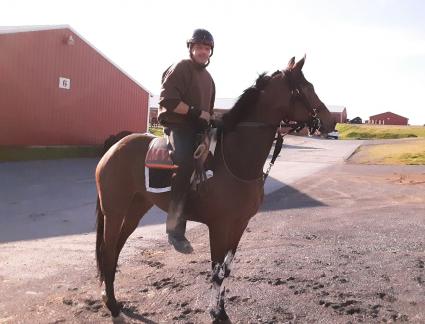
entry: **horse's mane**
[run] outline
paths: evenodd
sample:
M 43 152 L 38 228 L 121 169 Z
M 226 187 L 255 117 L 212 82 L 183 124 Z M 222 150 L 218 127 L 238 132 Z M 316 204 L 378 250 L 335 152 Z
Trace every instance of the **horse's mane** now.
M 255 107 L 257 103 L 262 90 L 265 88 L 271 79 L 271 77 L 266 75 L 266 73 L 261 73 L 257 79 L 254 85 L 246 89 L 238 99 L 234 105 L 227 113 L 223 114 L 223 127 L 225 131 L 229 131 L 233 130 L 238 122 L 245 116 Z

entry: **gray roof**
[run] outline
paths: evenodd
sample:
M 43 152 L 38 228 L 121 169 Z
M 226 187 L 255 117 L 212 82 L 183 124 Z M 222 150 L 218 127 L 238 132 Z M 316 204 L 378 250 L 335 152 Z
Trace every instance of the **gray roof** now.
M 26 32 L 40 31 L 62 29 L 67 29 L 76 35 L 91 47 L 110 63 L 114 66 L 131 80 L 144 90 L 149 93 L 150 97 L 153 94 L 146 88 L 133 78 L 126 72 L 98 49 L 83 37 L 70 26 L 68 25 L 38 25 L 36 26 L 0 26 L 0 34 L 8 34 Z

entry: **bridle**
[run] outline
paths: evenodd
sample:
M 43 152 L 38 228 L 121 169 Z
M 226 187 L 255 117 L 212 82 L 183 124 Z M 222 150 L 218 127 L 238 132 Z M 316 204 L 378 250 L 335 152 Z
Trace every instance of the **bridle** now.
M 274 128 L 277 132 L 277 136 L 274 140 L 276 143 L 272 158 L 266 171 L 262 176 L 263 183 L 265 183 L 267 177 L 276 159 L 280 153 L 283 145 L 283 137 L 294 132 L 298 132 L 305 127 L 309 128 L 310 135 L 320 128 L 320 120 L 318 116 L 318 109 L 314 108 L 307 99 L 305 95 L 293 79 L 291 72 L 292 71 L 284 70 L 273 73 L 272 77 L 281 72 L 282 80 L 287 80 L 291 95 L 289 104 L 294 105 L 295 101 L 298 100 L 302 101 L 302 102 L 309 112 L 309 120 L 306 122 L 297 122 L 293 123 L 288 120 L 281 121 L 278 125 L 261 122 L 241 122 L 236 125 L 239 127 L 259 127 Z M 240 181 L 246 182 L 257 181 L 260 179 L 247 180 L 241 179 L 234 174 L 227 165 L 224 155 L 224 152 L 222 152 L 223 161 L 229 173 Z M 285 133 L 278 130 L 283 127 L 287 127 L 291 129 Z M 223 142 L 224 133 L 221 134 Z
M 283 123 L 281 121 L 281 127 L 289 127 L 290 131 L 285 134 L 285 135 L 289 134 L 293 132 L 297 132 L 304 128 L 304 127 L 308 127 L 310 135 L 320 128 L 321 124 L 318 114 L 320 107 L 316 108 L 311 105 L 304 92 L 300 88 L 298 83 L 293 80 L 292 71 L 288 70 L 283 70 L 278 72 L 280 72 L 282 76 L 282 79 L 286 79 L 288 83 L 291 94 L 290 102 L 293 105 L 297 99 L 302 102 L 309 112 L 309 120 L 306 122 L 298 122 L 294 123 L 289 120 L 284 120 Z

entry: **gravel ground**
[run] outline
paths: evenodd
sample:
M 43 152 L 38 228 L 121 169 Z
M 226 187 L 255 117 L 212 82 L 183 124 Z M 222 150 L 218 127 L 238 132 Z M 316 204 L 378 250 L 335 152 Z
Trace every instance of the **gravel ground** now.
M 425 167 L 401 167 L 340 164 L 281 189 L 267 196 L 260 212 L 251 221 L 241 241 L 230 278 L 225 282 L 227 311 L 233 323 L 371 323 L 394 322 L 425 323 Z M 0 323 L 107 323 L 112 321 L 100 300 L 100 288 L 95 277 L 94 234 L 88 234 L 0 244 Z M 210 319 L 206 311 L 209 302 L 210 272 L 208 234 L 205 226 L 200 226 L 188 231 L 195 250 L 192 255 L 182 255 L 169 248 L 165 241 L 140 237 L 137 230 L 130 238 L 122 254 L 116 281 L 116 296 L 122 302 L 127 323 L 208 323 Z

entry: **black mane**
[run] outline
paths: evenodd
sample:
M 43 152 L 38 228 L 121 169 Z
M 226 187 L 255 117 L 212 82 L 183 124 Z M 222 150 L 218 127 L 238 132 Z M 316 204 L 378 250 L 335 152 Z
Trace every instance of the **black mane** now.
M 271 79 L 271 77 L 266 75 L 266 73 L 261 73 L 257 79 L 254 85 L 246 89 L 238 99 L 234 106 L 227 113 L 223 114 L 223 126 L 225 131 L 229 131 L 233 130 L 238 122 L 245 116 L 255 107 L 257 103 L 262 90 L 265 88 Z

